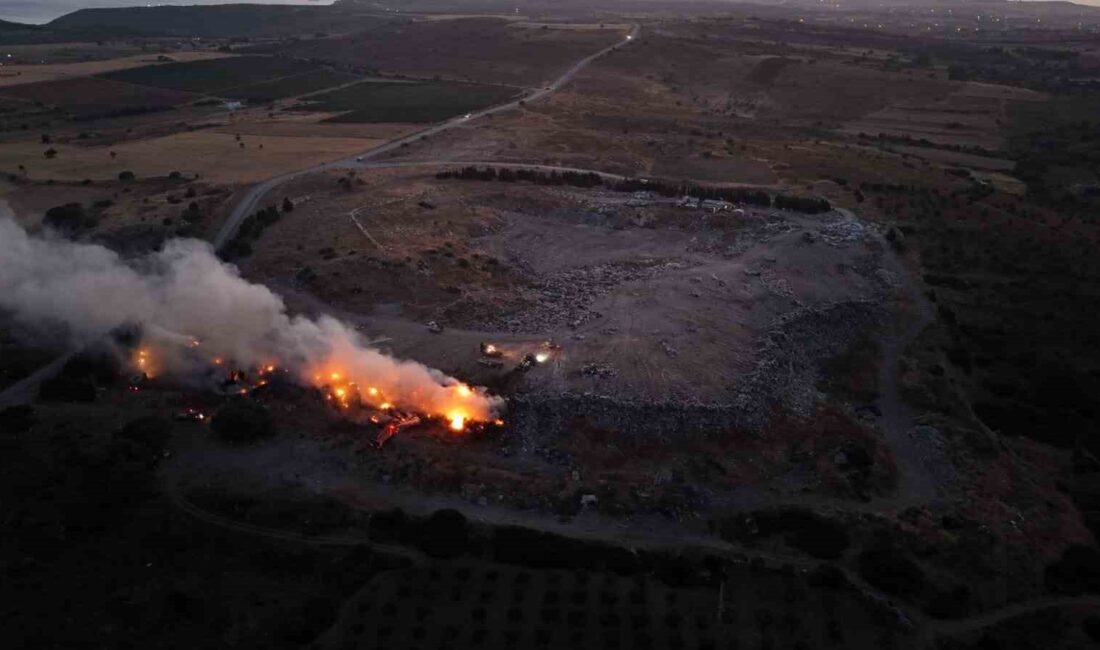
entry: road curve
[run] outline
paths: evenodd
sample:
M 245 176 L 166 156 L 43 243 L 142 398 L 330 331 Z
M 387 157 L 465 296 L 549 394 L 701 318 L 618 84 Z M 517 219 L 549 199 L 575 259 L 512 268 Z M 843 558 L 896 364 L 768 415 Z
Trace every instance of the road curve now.
M 536 101 L 556 91 L 573 79 L 579 72 L 593 61 L 638 39 L 641 25 L 635 24 L 624 39 L 578 61 L 550 84 L 509 102 L 447 120 L 353 156 L 275 177 L 251 187 L 226 219 L 213 240 L 214 249 L 220 249 L 232 239 L 244 218 L 256 211 L 259 203 L 273 189 L 291 180 L 313 173 L 330 169 L 338 169 L 360 164 L 427 136 L 431 136 L 480 118 L 519 107 L 521 103 Z

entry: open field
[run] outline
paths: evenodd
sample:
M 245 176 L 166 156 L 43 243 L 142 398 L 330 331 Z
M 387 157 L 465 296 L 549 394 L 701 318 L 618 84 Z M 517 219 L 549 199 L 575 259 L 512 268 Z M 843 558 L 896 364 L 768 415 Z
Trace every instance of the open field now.
M 54 107 L 77 120 L 121 116 L 166 110 L 178 105 L 192 103 L 202 98 L 191 93 L 123 83 L 95 77 L 77 77 L 68 79 L 0 88 L 0 96 L 20 100 L 25 103 Z
M 400 122 L 427 123 L 434 122 L 503 102 L 517 94 L 516 89 L 498 86 L 442 82 L 388 83 L 369 81 L 328 92 L 311 96 L 304 107 L 308 110 L 341 114 L 328 121 L 346 123 Z
M 104 74 L 103 78 L 111 80 L 175 90 L 235 97 L 234 92 L 239 91 L 248 96 L 248 87 L 267 82 L 273 84 L 280 80 L 317 74 L 323 79 L 335 84 L 350 77 L 334 76 L 313 64 L 277 57 L 243 56 L 221 59 L 174 63 L 121 70 Z M 309 81 L 304 80 L 303 87 L 308 89 Z
M 1039 93 L 1015 88 L 974 83 L 967 84 L 945 96 L 939 95 L 904 101 L 866 115 L 845 125 L 841 131 L 848 134 L 864 133 L 873 136 L 881 134 L 927 141 L 937 144 L 998 150 L 1004 147 L 1004 126 L 1009 120 L 1009 107 L 1012 103 L 1045 101 L 1046 97 Z
M 134 68 L 146 67 L 152 65 L 166 65 L 172 62 L 188 62 L 212 60 L 226 58 L 233 55 L 212 51 L 181 51 L 167 53 L 163 55 L 147 54 L 93 61 L 36 65 L 26 64 L 6 65 L 0 68 L 0 88 L 16 85 L 57 80 L 72 77 L 85 77 Z M 164 56 L 172 61 L 158 61 L 158 56 Z
M 269 103 L 280 99 L 313 93 L 356 81 L 359 77 L 349 73 L 334 71 L 322 68 L 308 71 L 272 80 L 237 87 L 220 91 L 218 94 L 227 98 L 241 100 L 253 104 Z
M 483 18 L 436 20 L 387 25 L 366 33 L 345 35 L 310 41 L 257 46 L 248 50 L 262 53 L 277 52 L 289 56 L 370 70 L 428 78 L 438 75 L 446 79 L 501 83 L 530 87 L 540 86 L 562 72 L 573 61 L 613 43 L 622 37 L 622 31 L 617 29 L 586 31 L 559 29 L 513 29 L 507 20 Z
M 229 183 L 253 182 L 294 170 L 305 168 L 371 148 L 383 141 L 369 138 L 255 135 L 242 138 L 244 147 L 231 134 L 205 131 L 179 133 L 163 137 L 127 142 L 111 147 L 53 146 L 59 152 L 53 160 L 44 159 L 42 152 L 47 147 L 34 143 L 7 144 L 0 148 L 0 169 L 15 170 L 23 164 L 30 178 L 78 181 L 85 179 L 106 180 L 116 178 L 121 171 L 132 171 L 140 177 L 164 176 L 175 170 L 190 176 L 199 174 L 206 180 Z M 109 154 L 112 150 L 117 154 L 113 159 Z

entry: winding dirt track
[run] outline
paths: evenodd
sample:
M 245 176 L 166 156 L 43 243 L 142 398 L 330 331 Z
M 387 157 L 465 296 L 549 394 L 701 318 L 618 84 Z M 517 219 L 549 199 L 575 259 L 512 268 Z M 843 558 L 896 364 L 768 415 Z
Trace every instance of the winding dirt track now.
M 232 239 L 244 218 L 255 211 L 260 201 L 273 189 L 291 180 L 320 171 L 359 166 L 365 162 L 427 136 L 431 136 L 461 125 L 465 125 L 484 117 L 519 107 L 523 103 L 536 101 L 556 91 L 569 82 L 582 70 L 594 60 L 638 40 L 641 26 L 635 24 L 624 39 L 578 61 L 547 86 L 538 89 L 514 100 L 442 122 L 347 158 L 286 174 L 265 181 L 251 188 L 230 214 L 213 240 L 213 244 L 218 250 Z

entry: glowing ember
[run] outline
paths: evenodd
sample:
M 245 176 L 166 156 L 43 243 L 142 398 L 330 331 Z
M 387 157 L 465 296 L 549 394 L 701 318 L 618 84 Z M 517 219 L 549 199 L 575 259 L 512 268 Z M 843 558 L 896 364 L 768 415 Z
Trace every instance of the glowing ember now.
M 245 362 L 235 356 L 228 356 L 216 341 L 208 340 L 203 347 L 210 349 L 194 354 L 189 349 L 196 347 L 198 339 L 189 335 L 169 341 L 152 341 L 135 348 L 131 363 L 135 373 L 134 386 L 152 376 L 151 369 L 162 370 L 166 364 L 206 368 L 201 375 L 208 377 L 224 394 L 245 396 L 274 382 L 274 377 L 296 378 L 317 389 L 325 402 L 344 416 L 383 427 L 401 422 L 381 438 L 385 439 L 415 422 L 431 422 L 457 433 L 475 431 L 494 423 L 501 400 L 488 394 L 484 388 L 471 386 L 416 363 L 390 359 L 375 351 L 360 347 L 353 341 L 332 348 L 326 357 L 314 363 L 303 363 L 293 357 L 281 359 L 272 354 Z M 175 344 L 178 350 L 166 349 L 163 344 Z M 189 416 L 197 419 L 199 414 L 195 412 Z M 489 351 L 500 351 L 493 345 Z
M 546 363 L 550 358 L 549 353 L 544 352 L 540 352 L 535 355 L 535 360 L 540 364 Z
M 465 428 L 465 415 L 458 413 L 449 415 L 449 427 L 456 432 L 462 432 Z

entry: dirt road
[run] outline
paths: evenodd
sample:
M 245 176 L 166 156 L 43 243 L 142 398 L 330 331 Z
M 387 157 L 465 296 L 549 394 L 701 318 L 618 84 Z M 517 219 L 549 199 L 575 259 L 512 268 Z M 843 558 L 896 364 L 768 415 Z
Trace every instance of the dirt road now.
M 291 180 L 319 171 L 357 167 L 370 160 L 427 136 L 432 136 L 460 125 L 464 125 L 493 114 L 517 108 L 523 103 L 536 101 L 554 92 L 569 82 L 583 69 L 593 61 L 638 39 L 640 35 L 640 25 L 634 25 L 629 33 L 623 40 L 578 61 L 549 85 L 534 91 L 514 100 L 479 111 L 447 120 L 348 158 L 282 175 L 263 182 L 250 189 L 233 210 L 214 238 L 213 244 L 218 250 L 232 239 L 244 218 L 256 211 L 261 200 L 275 188 Z

